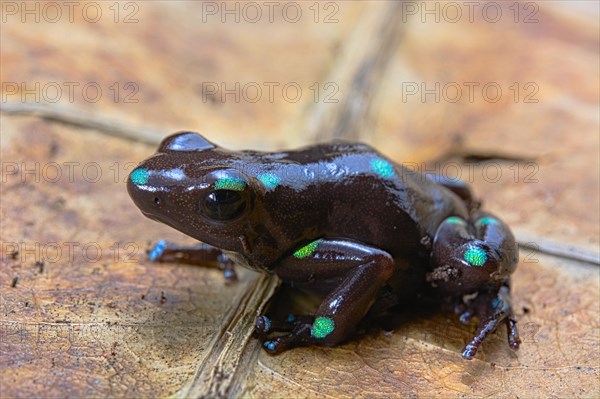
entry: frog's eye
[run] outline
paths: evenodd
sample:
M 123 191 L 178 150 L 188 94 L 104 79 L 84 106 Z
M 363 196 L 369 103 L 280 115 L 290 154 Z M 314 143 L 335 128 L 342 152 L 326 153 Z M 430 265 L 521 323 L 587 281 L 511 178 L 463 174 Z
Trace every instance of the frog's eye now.
M 193 132 L 178 132 L 164 139 L 159 146 L 159 152 L 176 151 L 202 151 L 215 148 L 216 146 L 197 133 Z
M 200 208 L 202 213 L 211 219 L 218 221 L 227 221 L 235 219 L 242 214 L 246 207 L 246 200 L 242 196 L 240 192 L 231 190 L 222 189 L 212 191 L 207 194 L 202 201 Z

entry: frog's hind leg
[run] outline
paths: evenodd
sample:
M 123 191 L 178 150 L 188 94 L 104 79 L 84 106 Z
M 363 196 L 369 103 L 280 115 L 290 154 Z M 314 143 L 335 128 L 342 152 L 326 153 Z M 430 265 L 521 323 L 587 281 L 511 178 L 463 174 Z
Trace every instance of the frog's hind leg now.
M 433 242 L 432 259 L 433 270 L 427 275 L 428 282 L 443 293 L 461 300 L 455 311 L 460 314 L 460 321 L 467 324 L 474 315 L 478 317 L 479 323 L 475 336 L 465 347 L 462 354 L 465 359 L 472 359 L 481 344 L 501 323 L 505 323 L 507 327 L 509 346 L 514 350 L 518 349 L 520 341 L 510 298 L 510 275 L 515 269 L 518 259 L 518 249 L 512 233 L 503 222 L 489 213 L 476 211 L 469 221 L 456 217 L 447 218 L 439 227 Z
M 359 243 L 339 240 L 319 239 L 299 249 L 290 256 L 284 259 L 274 272 L 284 280 L 318 286 L 326 280 L 334 287 L 320 304 L 314 316 L 293 316 L 284 322 L 275 322 L 264 316 L 257 317 L 255 330 L 261 337 L 267 337 L 273 333 L 288 332 L 287 334 L 265 340 L 263 346 L 268 353 L 275 354 L 298 346 L 315 345 L 333 346 L 347 339 L 354 331 L 358 323 L 365 315 L 375 300 L 379 291 L 395 272 L 395 264 L 393 258 L 387 252 Z
M 163 263 L 170 262 L 174 262 L 193 265 L 197 265 L 205 267 L 215 267 L 223 270 L 226 281 L 230 282 L 237 281 L 237 275 L 235 271 L 233 262 L 220 250 L 205 243 L 199 243 L 193 246 L 182 246 L 165 241 L 159 241 L 148 253 L 149 261 Z
M 480 201 L 474 198 L 473 194 L 469 186 L 461 180 L 456 179 L 452 179 L 442 175 L 432 174 L 427 174 L 427 178 L 428 178 L 436 183 L 441 185 L 451 191 L 461 199 L 465 204 L 470 211 L 478 209 L 481 205 Z

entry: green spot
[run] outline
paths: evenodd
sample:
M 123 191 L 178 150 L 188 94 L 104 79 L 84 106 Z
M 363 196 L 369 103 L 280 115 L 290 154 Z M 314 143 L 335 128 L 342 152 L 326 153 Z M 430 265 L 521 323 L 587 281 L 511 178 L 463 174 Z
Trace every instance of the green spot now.
M 387 161 L 379 158 L 374 158 L 376 159 L 371 160 L 370 166 L 375 173 L 384 178 L 390 178 L 394 176 L 394 169 L 392 165 Z
M 216 181 L 214 185 L 215 189 L 220 190 L 220 189 L 238 191 L 243 191 L 246 185 L 245 181 L 241 179 L 237 178 L 224 177 Z
M 497 219 L 493 218 L 494 217 L 485 216 L 477 221 L 476 224 L 477 224 L 488 225 L 486 224 L 494 225 L 499 223 Z
M 279 177 L 273 174 L 269 173 L 265 173 L 258 176 L 259 179 L 264 185 L 267 189 L 272 190 L 276 188 L 280 183 L 280 181 Z
M 133 171 L 130 176 L 132 182 L 137 185 L 144 185 L 147 183 L 149 175 L 149 171 L 147 169 L 141 168 Z
M 293 255 L 295 257 L 301 259 L 308 257 L 313 254 L 316 249 L 316 248 L 321 240 L 319 239 L 308 244 L 294 252 Z
M 320 339 L 324 338 L 330 334 L 334 330 L 335 326 L 334 322 L 331 318 L 325 317 L 317 317 L 313 323 L 311 331 L 311 335 L 316 338 Z
M 464 260 L 474 266 L 482 266 L 488 259 L 485 251 L 481 248 L 475 246 L 471 246 L 465 251 L 464 256 Z
M 455 216 L 451 216 L 453 217 L 449 217 L 443 221 L 445 222 L 443 223 L 458 224 L 466 224 L 466 223 L 462 218 Z

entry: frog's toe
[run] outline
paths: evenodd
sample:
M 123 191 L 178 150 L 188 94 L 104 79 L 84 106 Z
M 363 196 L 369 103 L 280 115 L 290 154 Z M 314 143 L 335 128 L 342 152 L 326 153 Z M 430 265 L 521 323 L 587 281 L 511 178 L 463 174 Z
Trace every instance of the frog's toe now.
M 238 277 L 236 272 L 234 263 L 229 258 L 226 254 L 221 253 L 217 256 L 217 260 L 218 268 L 222 270 L 226 283 L 233 283 L 238 281 Z
M 507 335 L 509 347 L 514 351 L 518 350 L 520 346 L 521 341 L 520 339 L 516 321 L 512 312 L 505 320 L 507 328 Z
M 276 355 L 294 347 L 298 346 L 294 340 L 293 341 L 293 336 L 285 336 L 279 337 L 271 340 L 267 340 L 263 342 L 263 347 L 268 354 L 272 355 Z
M 161 240 L 150 250 L 148 254 L 150 261 L 155 262 L 159 260 L 167 246 L 167 242 L 165 240 Z
M 310 334 L 313 317 L 309 316 L 295 316 L 292 318 L 288 316 L 287 321 L 275 321 L 266 316 L 259 316 L 255 322 L 255 332 L 264 339 L 263 343 L 263 347 L 268 353 L 273 355 L 300 346 L 310 345 L 314 341 Z M 270 338 L 267 338 L 269 334 L 288 332 L 290 333 Z M 307 321 L 311 321 L 309 324 Z
M 469 344 L 467 345 L 466 345 L 461 354 L 464 359 L 468 360 L 472 360 L 476 353 L 478 348 L 478 345 Z
M 272 331 L 271 330 L 272 324 L 270 319 L 266 316 L 260 316 L 256 318 L 255 323 L 255 332 L 260 335 L 261 334 L 267 334 Z
M 260 316 L 255 319 L 255 333 L 263 336 L 273 333 L 300 331 L 313 324 L 314 316 L 297 316 L 290 313 L 283 321 L 273 320 L 266 316 Z
M 263 346 L 268 353 L 272 354 L 276 354 L 278 345 L 277 344 L 277 340 L 268 340 L 263 343 Z
M 473 310 L 469 309 L 460 314 L 459 319 L 459 321 L 463 324 L 469 324 L 470 320 L 471 321 L 475 314 Z
M 238 277 L 236 272 L 234 268 L 233 270 L 233 267 L 228 267 L 230 268 L 225 268 L 223 271 L 224 277 L 226 281 L 226 282 L 231 283 L 236 282 L 238 281 Z
M 285 321 L 288 323 L 294 323 L 296 321 L 297 317 L 293 314 L 288 314 L 286 317 Z
M 270 355 L 278 354 L 287 350 L 297 347 L 310 345 L 313 341 L 310 336 L 310 325 L 296 325 L 292 333 L 267 340 L 263 342 L 263 347 Z

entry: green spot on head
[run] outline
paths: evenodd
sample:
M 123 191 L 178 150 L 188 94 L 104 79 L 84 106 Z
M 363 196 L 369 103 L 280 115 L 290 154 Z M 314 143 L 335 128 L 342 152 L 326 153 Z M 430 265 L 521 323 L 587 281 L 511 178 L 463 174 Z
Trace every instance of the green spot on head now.
M 149 175 L 149 171 L 148 170 L 143 168 L 140 168 L 133 171 L 130 176 L 132 182 L 137 185 L 144 185 L 147 183 Z
M 455 216 L 451 216 L 444 220 L 444 223 L 457 224 L 466 224 L 466 223 L 462 218 Z
M 313 254 L 316 249 L 316 248 L 321 240 L 319 239 L 308 244 L 294 252 L 293 255 L 295 257 L 301 259 L 308 257 Z
M 311 335 L 316 338 L 321 339 L 326 337 L 333 331 L 335 327 L 335 323 L 331 318 L 325 317 L 317 317 L 313 323 L 311 330 Z
M 279 177 L 271 173 L 265 173 L 260 175 L 259 174 L 258 178 L 264 185 L 267 189 L 272 190 L 276 188 L 280 183 L 280 181 Z
M 380 158 L 376 158 L 371 161 L 370 166 L 375 173 L 384 178 L 390 178 L 394 176 L 394 169 L 392 165 L 387 161 Z
M 214 187 L 216 190 L 225 189 L 223 190 L 243 191 L 246 185 L 244 180 L 237 178 L 225 177 L 220 179 L 215 182 Z
M 474 266 L 483 266 L 488 259 L 487 255 L 484 249 L 476 246 L 471 246 L 465 251 L 464 256 L 464 260 L 470 264 Z
M 499 223 L 497 219 L 494 218 L 489 216 L 485 216 L 477 221 L 476 224 L 489 225 L 487 224 L 494 225 Z

